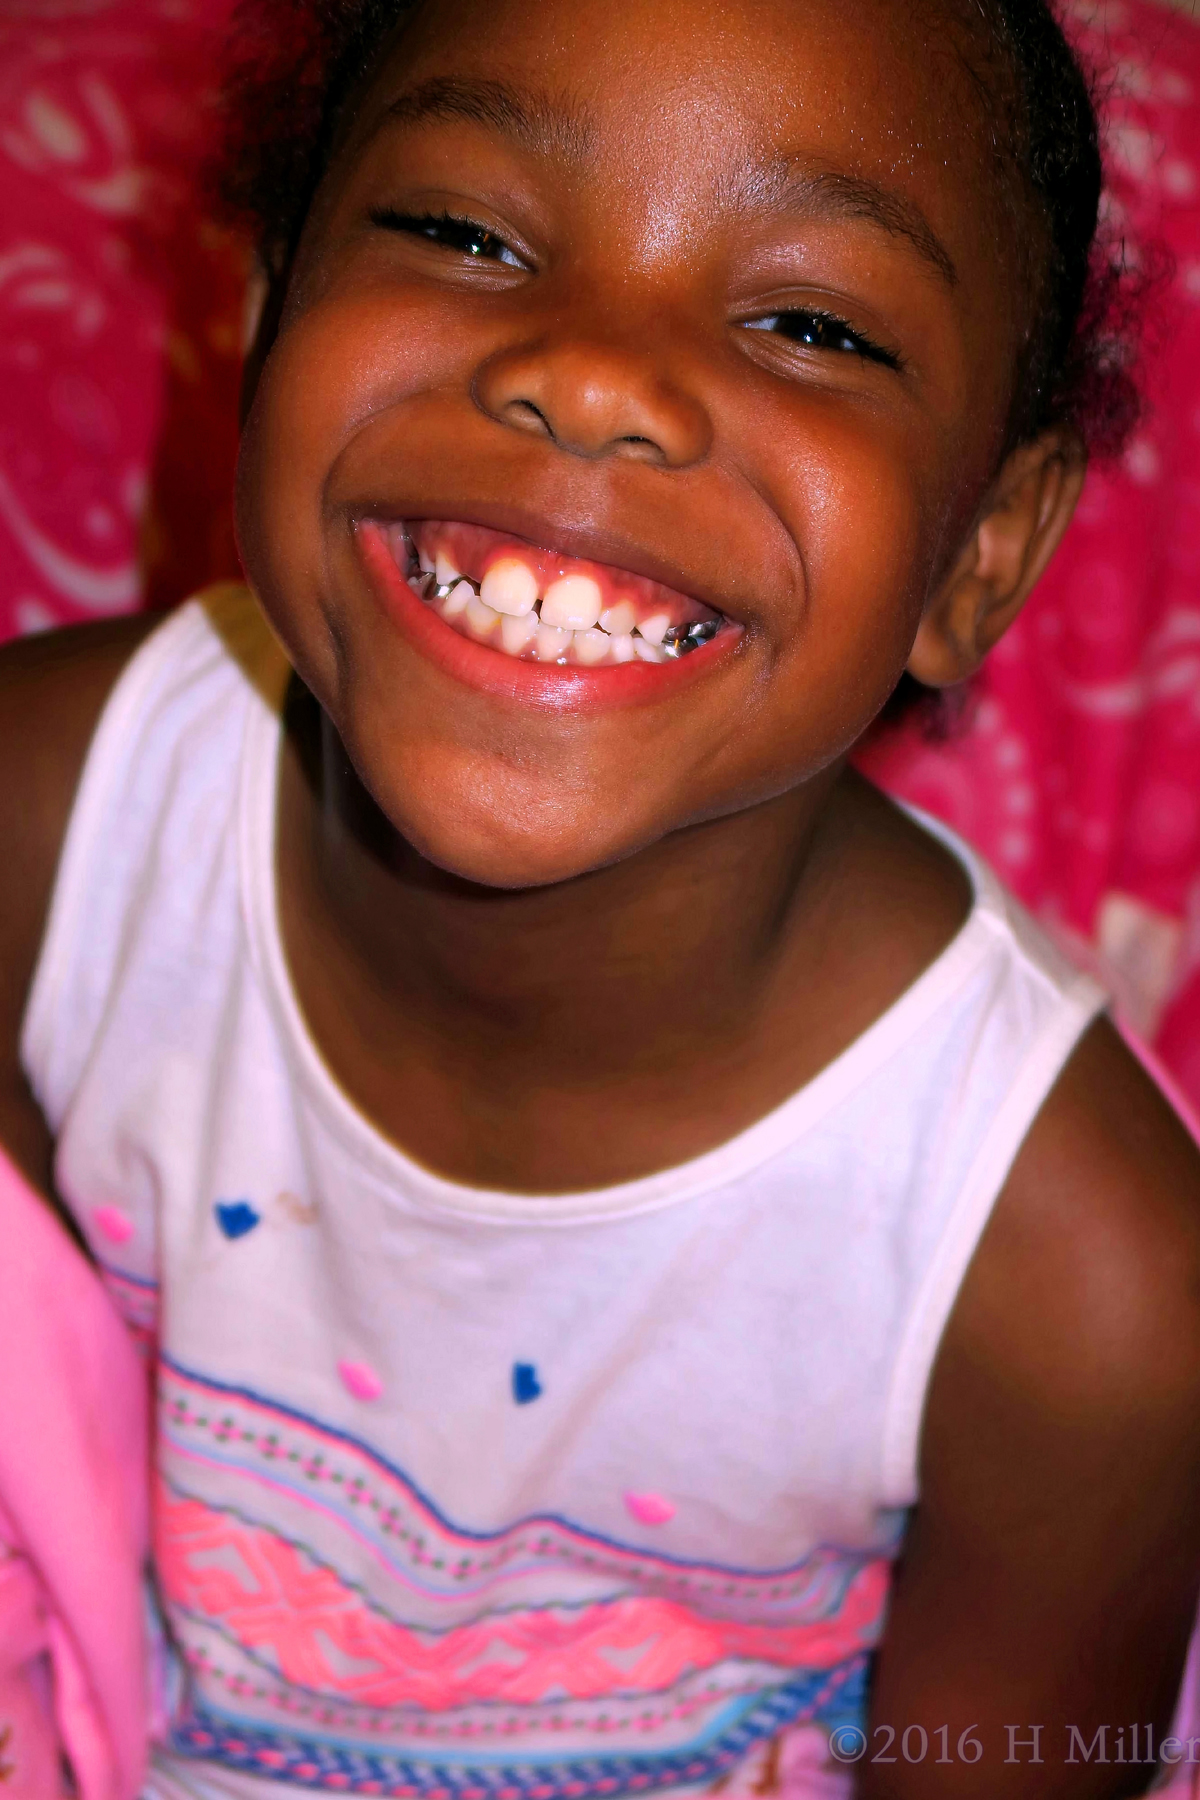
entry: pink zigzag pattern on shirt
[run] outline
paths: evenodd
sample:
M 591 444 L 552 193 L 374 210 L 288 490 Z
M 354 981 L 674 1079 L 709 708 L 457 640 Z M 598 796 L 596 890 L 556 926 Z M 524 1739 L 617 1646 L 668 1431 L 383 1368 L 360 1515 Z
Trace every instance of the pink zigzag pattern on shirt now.
M 446 1521 L 406 1476 L 364 1444 L 258 1396 L 206 1381 L 162 1359 L 159 1366 L 161 1440 L 167 1467 L 189 1462 L 234 1472 L 246 1495 L 252 1488 L 335 1519 L 347 1539 L 370 1551 L 392 1576 L 430 1601 L 494 1596 L 500 1584 L 551 1567 L 616 1581 L 630 1588 L 669 1591 L 703 1608 L 805 1624 L 837 1613 L 848 1579 L 871 1558 L 825 1545 L 788 1568 L 771 1571 L 742 1570 L 717 1563 L 683 1562 L 594 1534 L 553 1515 L 531 1516 L 490 1534 L 459 1530 Z
M 385 1618 L 330 1569 L 265 1526 L 244 1523 L 197 1500 L 162 1492 L 158 1517 L 158 1569 L 165 1597 L 184 1612 L 210 1620 L 244 1649 L 267 1656 L 283 1680 L 327 1695 L 376 1706 L 417 1705 L 434 1713 L 488 1701 L 530 1706 L 556 1694 L 582 1701 L 621 1693 L 662 1691 L 686 1675 L 733 1661 L 763 1662 L 787 1671 L 831 1668 L 876 1641 L 889 1577 L 885 1560 L 863 1564 L 849 1582 L 835 1615 L 800 1624 L 750 1624 L 702 1615 L 664 1596 L 630 1596 L 568 1608 L 521 1609 L 499 1613 L 437 1633 Z M 330 1664 L 329 1649 L 343 1666 L 356 1665 L 354 1674 L 338 1674 Z

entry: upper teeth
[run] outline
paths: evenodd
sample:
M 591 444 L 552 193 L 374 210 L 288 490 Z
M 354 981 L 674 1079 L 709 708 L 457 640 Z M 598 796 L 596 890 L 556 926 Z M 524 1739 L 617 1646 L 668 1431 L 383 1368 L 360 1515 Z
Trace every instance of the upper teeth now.
M 652 661 L 686 654 L 717 635 L 719 618 L 673 624 L 664 610 L 639 621 L 633 601 L 624 598 L 603 609 L 599 583 L 584 574 L 563 575 L 552 582 L 540 599 L 537 578 L 526 564 L 512 556 L 493 564 L 479 583 L 461 573 L 443 551 L 437 553 L 432 569 L 424 552 L 419 557 L 420 569 L 411 582 L 423 597 L 437 601 L 444 618 L 463 618 L 472 635 L 491 639 L 498 624 L 505 651 L 519 655 L 531 642 L 538 660 L 550 662 L 563 657 L 571 646 L 578 661 L 591 664 L 608 657 L 621 662 L 637 657 Z
M 602 628 L 612 636 L 628 635 L 632 633 L 637 625 L 637 614 L 633 603 L 628 600 L 621 600 L 600 613 L 599 622 Z
M 538 585 L 536 577 L 527 565 L 515 559 L 495 563 L 485 575 L 479 589 L 481 598 L 497 612 L 516 617 L 522 617 L 532 612 L 538 598 Z M 541 617 L 546 618 L 545 603 Z
M 601 590 L 595 581 L 586 575 L 568 575 L 558 579 L 550 585 L 542 599 L 541 616 L 544 622 L 566 629 L 586 631 L 595 626 L 600 617 L 602 602 Z
M 661 644 L 671 626 L 670 613 L 652 613 L 650 618 L 641 620 L 638 629 L 648 644 Z

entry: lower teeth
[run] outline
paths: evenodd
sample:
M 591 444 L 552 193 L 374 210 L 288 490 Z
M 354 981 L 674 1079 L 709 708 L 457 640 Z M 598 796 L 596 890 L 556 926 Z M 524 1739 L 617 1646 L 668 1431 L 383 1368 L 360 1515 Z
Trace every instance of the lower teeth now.
M 665 656 L 677 660 L 712 640 L 720 629 L 720 620 L 712 619 L 672 626 L 665 632 L 660 648 Z M 468 585 L 474 595 L 478 596 L 481 586 L 470 577 L 459 576 L 451 583 L 438 583 L 434 571 L 418 570 L 410 579 L 410 584 L 419 597 L 428 602 L 442 603 L 458 588 Z

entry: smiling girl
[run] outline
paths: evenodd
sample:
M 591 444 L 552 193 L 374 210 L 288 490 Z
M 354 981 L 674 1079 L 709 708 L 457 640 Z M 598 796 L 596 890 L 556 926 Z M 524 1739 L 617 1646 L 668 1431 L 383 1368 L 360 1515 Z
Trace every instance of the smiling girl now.
M 165 1726 L 146 1793 L 162 1800 L 316 1790 L 437 1800 L 582 1800 L 633 1793 L 1114 1796 L 1144 1791 L 1176 1703 L 1200 1574 L 1200 1162 L 1180 1126 L 1102 1018 L 1103 995 L 1065 966 L 961 842 L 874 792 L 846 760 L 906 673 L 935 688 L 967 678 L 1017 613 L 1064 531 L 1085 475 L 1084 425 L 1121 390 L 1086 293 L 1099 190 L 1095 122 L 1083 80 L 1041 0 L 353 0 L 257 10 L 276 63 L 250 91 L 235 188 L 258 221 L 262 268 L 236 504 L 247 589 L 209 594 L 158 626 L 127 620 L 5 652 L 0 1131 L 29 1174 L 65 1205 L 156 1360 L 155 1568 Z

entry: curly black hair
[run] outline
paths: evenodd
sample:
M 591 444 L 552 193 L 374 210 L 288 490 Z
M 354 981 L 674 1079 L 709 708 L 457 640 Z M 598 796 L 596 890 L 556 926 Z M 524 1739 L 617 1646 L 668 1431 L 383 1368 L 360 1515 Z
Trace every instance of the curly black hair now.
M 1007 437 L 1009 449 L 1057 423 L 1073 427 L 1091 455 L 1118 454 L 1141 413 L 1135 369 L 1144 279 L 1126 258 L 1124 242 L 1098 233 L 1102 176 L 1098 121 L 1091 83 L 1048 0 L 945 0 L 960 56 L 987 116 L 999 174 L 1034 230 L 1018 231 L 1017 240 L 1037 247 L 1029 266 L 1034 321 L 1016 388 Z M 235 12 L 224 100 L 225 144 L 215 183 L 223 211 L 250 228 L 265 266 L 278 272 L 286 269 L 334 143 L 339 118 L 387 38 L 417 0 L 241 0 Z

